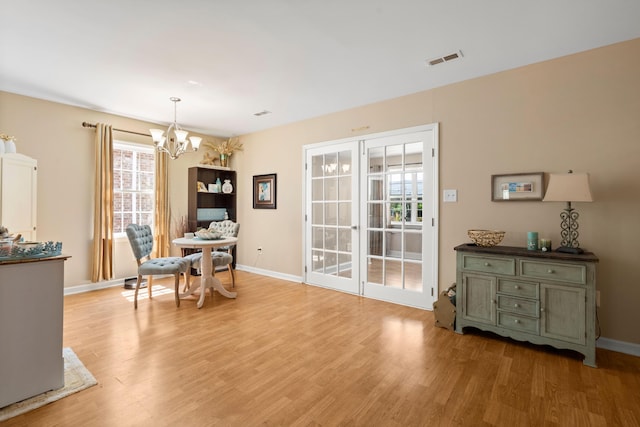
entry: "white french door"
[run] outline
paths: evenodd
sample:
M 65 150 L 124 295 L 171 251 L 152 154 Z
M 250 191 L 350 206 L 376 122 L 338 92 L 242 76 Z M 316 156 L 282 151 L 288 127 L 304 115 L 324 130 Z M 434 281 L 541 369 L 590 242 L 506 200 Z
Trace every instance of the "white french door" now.
M 305 234 L 304 244 L 305 282 L 400 304 L 430 309 L 437 294 L 437 221 L 438 205 L 437 158 L 438 124 L 361 137 L 359 140 L 341 140 L 305 147 Z
M 359 243 L 357 226 L 358 220 L 358 141 L 354 140 L 306 150 L 305 190 L 306 194 L 305 225 L 305 279 L 307 283 L 324 286 L 351 293 L 358 293 L 358 269 Z

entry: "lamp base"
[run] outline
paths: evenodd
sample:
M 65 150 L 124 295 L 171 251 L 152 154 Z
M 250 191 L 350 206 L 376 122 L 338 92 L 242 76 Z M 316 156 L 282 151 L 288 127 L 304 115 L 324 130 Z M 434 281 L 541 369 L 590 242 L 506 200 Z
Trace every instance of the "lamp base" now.
M 580 254 L 584 253 L 584 250 L 580 248 L 561 246 L 556 249 L 556 252 L 574 254 Z

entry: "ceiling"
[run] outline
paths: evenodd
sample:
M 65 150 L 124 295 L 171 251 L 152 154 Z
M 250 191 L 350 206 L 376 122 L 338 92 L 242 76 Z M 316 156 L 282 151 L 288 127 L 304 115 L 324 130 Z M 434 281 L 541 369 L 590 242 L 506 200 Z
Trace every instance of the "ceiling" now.
M 181 0 L 84 0 L 0 0 L 3 19 L 0 28 L 0 90 L 159 123 L 171 123 L 174 112 L 170 97 L 183 98 L 177 109 L 177 122 L 186 129 L 219 136 L 240 135 L 453 83 L 630 39 L 640 37 L 640 0 L 550 0 L 528 1 L 500 0 Z M 429 67 L 426 60 L 461 51 L 462 58 Z M 265 110 L 272 112 L 261 116 L 253 114 Z

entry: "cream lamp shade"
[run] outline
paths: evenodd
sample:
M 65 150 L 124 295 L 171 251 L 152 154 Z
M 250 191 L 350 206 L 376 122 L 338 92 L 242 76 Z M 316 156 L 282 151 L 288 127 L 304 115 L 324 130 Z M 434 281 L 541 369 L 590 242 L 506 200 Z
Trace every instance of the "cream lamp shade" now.
M 568 173 L 564 174 L 549 174 L 549 183 L 543 201 L 578 202 L 592 202 L 593 200 L 589 184 L 589 174 L 585 173 Z

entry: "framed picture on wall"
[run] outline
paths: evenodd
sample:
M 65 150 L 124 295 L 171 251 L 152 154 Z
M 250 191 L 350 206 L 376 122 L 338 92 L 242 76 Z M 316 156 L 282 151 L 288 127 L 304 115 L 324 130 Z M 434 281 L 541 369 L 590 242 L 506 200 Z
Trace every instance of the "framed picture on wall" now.
M 492 201 L 542 201 L 544 193 L 544 172 L 536 172 L 534 173 L 522 173 L 498 175 L 492 175 L 491 179 L 492 191 Z
M 264 175 L 253 175 L 253 209 L 276 209 L 276 196 L 277 174 L 266 174 Z

